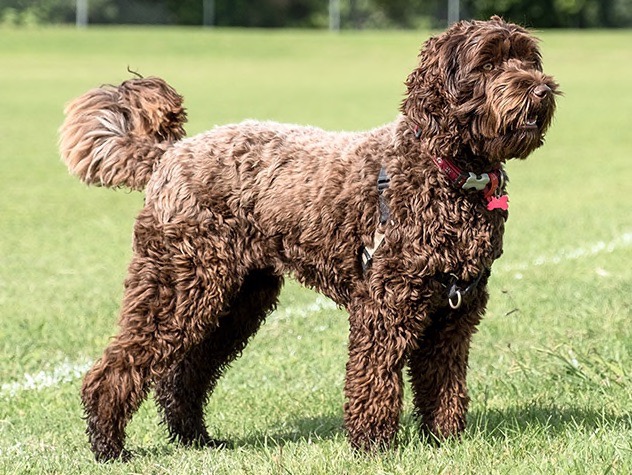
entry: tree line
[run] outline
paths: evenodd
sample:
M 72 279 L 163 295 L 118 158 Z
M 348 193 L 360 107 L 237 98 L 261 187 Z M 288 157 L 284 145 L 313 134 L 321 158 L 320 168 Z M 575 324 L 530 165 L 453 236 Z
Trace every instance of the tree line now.
M 88 5 L 88 23 L 103 24 L 161 24 L 200 25 L 211 20 L 214 26 L 261 27 L 328 28 L 330 0 L 85 0 Z M 511 21 L 538 28 L 632 27 L 632 0 L 459 0 L 460 18 L 487 18 L 496 13 Z M 445 27 L 449 0 L 337 0 L 340 10 L 340 26 L 347 29 Z M 4 24 L 18 24 L 75 23 L 77 0 L 0 0 L 0 22 Z

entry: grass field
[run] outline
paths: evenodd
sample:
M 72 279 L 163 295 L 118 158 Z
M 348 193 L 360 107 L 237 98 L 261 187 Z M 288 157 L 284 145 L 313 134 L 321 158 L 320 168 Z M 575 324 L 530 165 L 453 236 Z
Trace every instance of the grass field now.
M 434 448 L 417 441 L 408 398 L 397 450 L 372 457 L 354 454 L 347 446 L 342 426 L 343 383 L 347 332 L 346 315 L 323 298 L 289 281 L 279 308 L 221 382 L 208 407 L 207 421 L 215 435 L 232 440 L 236 448 L 221 451 L 189 450 L 170 445 L 151 400 L 143 406 L 129 427 L 127 445 L 137 455 L 129 464 L 95 465 L 87 444 L 79 399 L 80 377 L 114 334 L 134 215 L 143 203 L 141 194 L 87 188 L 68 175 L 56 152 L 56 136 L 64 103 L 93 86 L 129 78 L 126 68 L 164 77 L 184 95 L 190 113 L 189 133 L 248 117 L 313 124 L 333 129 L 364 129 L 392 120 L 402 97 L 404 81 L 428 32 L 366 33 L 331 35 L 324 32 L 277 32 L 144 28 L 88 29 L 0 30 L 0 474 L 144 473 L 269 474 L 576 474 L 632 474 L 632 201 L 630 197 L 632 178 L 632 32 L 540 32 L 546 71 L 557 77 L 565 94 L 546 146 L 525 162 L 509 164 L 511 205 L 504 255 L 493 271 L 489 311 L 473 343 L 469 378 L 472 401 L 468 428 L 462 441 Z

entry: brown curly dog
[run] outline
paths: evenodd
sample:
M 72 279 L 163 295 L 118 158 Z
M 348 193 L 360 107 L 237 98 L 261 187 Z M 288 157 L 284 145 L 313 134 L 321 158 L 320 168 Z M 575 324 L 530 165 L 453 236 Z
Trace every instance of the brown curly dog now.
M 61 154 L 71 172 L 90 184 L 146 190 L 146 204 L 135 222 L 133 255 L 125 285 L 119 332 L 86 377 L 81 391 L 90 442 L 98 461 L 129 456 L 124 449 L 125 428 L 152 386 L 172 438 L 185 444 L 216 446 L 224 444 L 210 437 L 203 421 L 204 405 L 224 370 L 242 351 L 276 303 L 286 273 L 327 296 L 350 313 L 349 358 L 346 369 L 344 420 L 352 447 L 370 450 L 393 444 L 402 407 L 403 367 L 408 365 L 421 432 L 440 439 L 459 435 L 464 430 L 468 403 L 466 375 L 470 339 L 485 310 L 488 294 L 486 288 L 492 262 L 500 256 L 507 203 L 503 163 L 513 157 L 524 158 L 541 145 L 554 113 L 558 84 L 543 72 L 537 41 L 524 29 L 494 16 L 490 21 L 460 22 L 423 44 L 419 65 L 406 80 L 407 93 L 396 121 L 368 132 L 336 133 L 310 127 L 251 121 L 219 127 L 185 140 L 183 99 L 160 78 L 135 79 L 91 90 L 68 105 L 60 139 Z

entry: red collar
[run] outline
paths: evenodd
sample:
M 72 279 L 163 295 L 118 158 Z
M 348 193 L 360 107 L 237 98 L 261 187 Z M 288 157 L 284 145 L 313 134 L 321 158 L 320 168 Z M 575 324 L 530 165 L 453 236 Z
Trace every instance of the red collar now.
M 455 187 L 469 191 L 474 190 L 482 192 L 487 204 L 487 210 L 501 209 L 508 210 L 508 195 L 502 194 L 505 181 L 505 176 L 504 171 L 500 168 L 495 169 L 488 173 L 483 173 L 479 175 L 472 172 L 465 172 L 452 162 L 445 158 L 431 156 L 433 161 L 441 171 L 445 174 Z M 415 138 L 420 139 L 422 131 L 418 124 L 414 129 Z
M 508 195 L 502 194 L 503 186 L 505 182 L 505 175 L 501 168 L 495 169 L 487 173 L 483 173 L 479 175 L 472 172 L 465 172 L 448 159 L 433 156 L 432 159 L 439 169 L 443 172 L 456 188 L 462 189 L 468 191 L 481 191 L 487 203 L 487 209 L 492 210 L 497 209 L 508 210 Z

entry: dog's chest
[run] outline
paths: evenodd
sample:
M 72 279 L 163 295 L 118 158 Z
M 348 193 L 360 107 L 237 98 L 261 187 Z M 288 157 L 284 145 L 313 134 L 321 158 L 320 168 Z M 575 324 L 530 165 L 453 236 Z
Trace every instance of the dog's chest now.
M 482 197 L 464 194 L 454 190 L 438 188 L 434 186 L 426 186 L 423 191 L 409 194 L 409 199 L 395 204 L 393 225 L 401 228 L 392 233 L 395 253 L 399 253 L 412 274 L 421 275 L 453 274 L 466 281 L 473 279 L 490 266 L 502 253 L 504 226 L 507 215 L 505 210 L 487 210 Z

